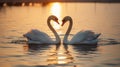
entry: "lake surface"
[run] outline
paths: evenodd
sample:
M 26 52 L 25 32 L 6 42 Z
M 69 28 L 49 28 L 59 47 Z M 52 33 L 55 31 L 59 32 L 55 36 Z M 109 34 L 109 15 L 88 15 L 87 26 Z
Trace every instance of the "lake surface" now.
M 5 6 L 0 8 L 0 31 L 1 29 L 0 36 L 0 66 L 3 67 L 120 67 L 120 52 L 119 54 L 120 48 L 120 4 L 118 3 L 50 3 L 46 5 L 39 4 L 35 4 L 35 6 Z M 67 51 L 63 44 L 60 44 L 59 48 L 57 51 L 56 48 L 59 45 L 28 45 L 27 43 L 27 39 L 23 37 L 23 33 L 24 34 L 28 32 L 32 29 L 37 29 L 46 33 L 53 39 L 55 39 L 54 35 L 53 34 L 48 27 L 46 22 L 49 15 L 55 15 L 59 18 L 59 22 L 62 23 L 61 21 L 63 17 L 67 16 L 71 16 L 74 22 L 73 28 L 70 34 L 69 39 L 75 35 L 75 34 L 81 30 L 91 30 L 97 33 L 103 34 L 99 37 L 99 41 L 97 46 L 80 46 L 68 45 L 68 47 Z M 64 35 L 68 26 L 67 22 L 63 27 L 62 27 L 53 22 L 52 24 L 58 33 L 61 39 L 63 40 Z

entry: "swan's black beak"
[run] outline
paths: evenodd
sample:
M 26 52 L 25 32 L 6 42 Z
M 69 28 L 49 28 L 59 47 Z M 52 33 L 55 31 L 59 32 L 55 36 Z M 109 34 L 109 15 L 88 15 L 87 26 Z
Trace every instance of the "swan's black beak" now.
M 55 22 L 59 24 L 58 20 Z
M 65 23 L 63 19 L 62 22 L 61 26 L 63 26 Z
M 61 26 L 65 25 L 63 24 L 62 22 Z

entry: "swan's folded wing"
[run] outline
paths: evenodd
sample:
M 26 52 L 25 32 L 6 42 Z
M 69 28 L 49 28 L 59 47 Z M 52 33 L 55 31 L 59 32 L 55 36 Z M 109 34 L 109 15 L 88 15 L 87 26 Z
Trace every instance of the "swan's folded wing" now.
M 70 43 L 74 44 L 75 43 L 80 43 L 84 41 L 84 39 L 85 41 L 88 34 L 86 32 L 82 31 L 79 32 L 75 35 L 73 37 L 70 42 Z
M 98 39 L 97 38 L 101 35 L 99 34 L 94 34 L 96 33 L 90 30 L 84 30 L 86 31 L 82 31 L 78 32 L 75 36 L 74 35 L 70 42 L 70 44 L 75 44 L 88 43 L 86 44 L 91 43 L 89 44 L 93 43 L 91 44 L 95 43 L 95 45 L 98 41 Z
M 27 39 L 33 42 L 34 41 L 43 42 L 43 43 L 47 41 L 47 42 L 51 42 L 51 38 L 45 33 L 41 31 L 37 30 L 31 30 L 31 31 L 23 35 L 27 38 Z
M 95 39 L 96 39 L 102 34 L 100 33 L 96 34 L 95 35 Z

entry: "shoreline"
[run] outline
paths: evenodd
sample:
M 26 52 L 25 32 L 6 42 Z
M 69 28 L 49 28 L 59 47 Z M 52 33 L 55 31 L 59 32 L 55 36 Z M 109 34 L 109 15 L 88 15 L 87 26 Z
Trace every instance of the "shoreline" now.
M 19 3 L 21 2 L 22 3 L 29 3 L 27 2 L 31 3 L 35 3 L 48 2 L 94 2 L 107 3 L 120 3 L 120 0 L 0 0 L 0 3 L 9 3 L 7 2 L 12 3 L 20 2 Z
M 42 3 L 43 6 L 51 2 L 62 2 L 60 3 L 64 2 L 68 3 L 66 2 L 70 3 L 74 2 L 75 3 L 120 3 L 120 0 L 0 0 L 0 6 L 5 6 L 7 4 L 9 6 L 22 6 L 20 5 L 25 4 L 27 6 L 31 5 L 29 4 L 34 5 L 34 3 Z

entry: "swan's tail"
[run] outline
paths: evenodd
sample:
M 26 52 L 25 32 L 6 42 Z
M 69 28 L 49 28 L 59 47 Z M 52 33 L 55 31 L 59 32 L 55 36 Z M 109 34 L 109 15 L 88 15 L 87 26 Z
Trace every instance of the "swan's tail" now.
M 100 33 L 96 34 L 95 35 L 95 39 L 96 39 L 102 34 Z

